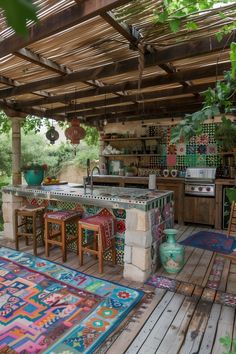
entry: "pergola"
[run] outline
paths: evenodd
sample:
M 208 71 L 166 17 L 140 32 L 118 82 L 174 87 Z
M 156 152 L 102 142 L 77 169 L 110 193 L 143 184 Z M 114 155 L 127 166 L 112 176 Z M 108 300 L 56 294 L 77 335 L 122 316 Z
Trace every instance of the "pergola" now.
M 194 112 L 201 107 L 202 98 L 199 93 L 215 85 L 215 80 L 222 77 L 223 71 L 230 68 L 229 47 L 235 36 L 234 32 L 218 41 L 215 34 L 224 24 L 231 24 L 236 18 L 236 3 L 223 7 L 224 17 L 219 17 L 218 9 L 208 10 L 190 17 L 197 23 L 198 29 L 193 31 L 182 29 L 176 33 L 172 33 L 166 24 L 156 26 L 153 20 L 153 10 L 162 11 L 162 1 L 150 0 L 135 1 L 125 0 L 35 0 L 38 10 L 39 24 L 29 24 L 29 35 L 27 39 L 17 36 L 6 24 L 2 13 L 0 19 L 0 34 L 1 38 L 0 49 L 1 62 L 0 91 L 0 106 L 10 117 L 23 117 L 31 115 L 62 120 L 78 117 L 83 123 L 99 127 L 105 118 L 108 122 L 118 122 L 132 120 L 144 120 L 149 118 L 182 117 L 186 113 Z M 15 140 L 20 128 L 15 127 Z

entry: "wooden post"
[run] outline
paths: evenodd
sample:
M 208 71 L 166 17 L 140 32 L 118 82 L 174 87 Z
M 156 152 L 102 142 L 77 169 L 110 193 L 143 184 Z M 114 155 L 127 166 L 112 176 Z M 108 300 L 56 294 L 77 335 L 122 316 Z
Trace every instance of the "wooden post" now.
M 21 172 L 21 165 L 20 167 L 21 161 L 21 123 L 23 119 L 17 117 L 13 117 L 12 119 L 11 117 L 12 125 L 12 183 L 13 185 L 17 185 L 22 183 Z

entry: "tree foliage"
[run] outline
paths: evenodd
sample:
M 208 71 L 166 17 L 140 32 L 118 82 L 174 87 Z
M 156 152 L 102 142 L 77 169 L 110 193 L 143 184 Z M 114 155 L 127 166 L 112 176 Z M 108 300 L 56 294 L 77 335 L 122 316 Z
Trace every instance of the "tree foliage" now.
M 25 37 L 26 37 L 28 33 L 27 28 L 27 21 L 30 20 L 36 22 L 37 22 L 36 7 L 31 0 L 0 0 L 0 7 L 4 10 L 4 14 L 6 18 L 7 24 L 13 28 L 17 34 L 19 34 Z
M 179 31 L 181 26 L 188 30 L 197 30 L 198 26 L 196 22 L 193 17 L 193 15 L 197 15 L 206 11 L 219 8 L 218 15 L 220 21 L 224 15 L 221 11 L 220 7 L 224 4 L 232 3 L 232 0 L 222 0 L 218 1 L 212 0 L 163 0 L 163 6 L 161 10 L 159 8 L 154 11 L 154 20 L 156 24 L 160 24 L 167 23 L 171 31 L 175 33 Z M 226 26 L 222 26 L 221 30 L 217 34 L 219 39 L 224 34 L 231 32 L 234 27 L 235 29 L 236 21 L 231 24 Z
M 182 119 L 176 127 L 172 131 L 172 135 L 171 139 L 172 143 L 178 142 L 182 138 L 188 141 L 192 136 L 201 134 L 202 128 L 202 124 L 206 120 L 215 116 L 222 115 L 223 120 L 222 123 L 227 126 L 230 122 L 224 117 L 228 114 L 235 114 L 236 109 L 233 104 L 232 99 L 234 96 L 236 84 L 236 79 L 235 75 L 236 69 L 236 43 L 231 43 L 230 57 L 232 66 L 231 71 L 226 71 L 224 74 L 224 80 L 220 81 L 217 81 L 214 89 L 208 88 L 202 95 L 204 99 L 202 109 L 191 114 L 186 114 L 184 119 Z

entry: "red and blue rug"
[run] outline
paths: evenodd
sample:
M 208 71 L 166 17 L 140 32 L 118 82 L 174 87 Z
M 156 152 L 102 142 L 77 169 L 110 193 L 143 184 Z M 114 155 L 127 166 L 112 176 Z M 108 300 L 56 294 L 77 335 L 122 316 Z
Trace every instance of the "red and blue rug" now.
M 180 242 L 180 244 L 193 247 L 200 248 L 206 250 L 227 254 L 229 254 L 236 248 L 235 239 L 234 237 L 227 237 L 225 234 L 217 233 L 210 231 L 201 231 L 189 236 L 189 237 L 184 240 Z
M 143 292 L 101 279 L 93 277 L 61 265 L 21 252 L 2 247 L 0 251 L 0 353 L 19 353 L 24 354 L 33 353 L 62 354 L 93 353 L 111 332 L 117 327 L 143 296 Z

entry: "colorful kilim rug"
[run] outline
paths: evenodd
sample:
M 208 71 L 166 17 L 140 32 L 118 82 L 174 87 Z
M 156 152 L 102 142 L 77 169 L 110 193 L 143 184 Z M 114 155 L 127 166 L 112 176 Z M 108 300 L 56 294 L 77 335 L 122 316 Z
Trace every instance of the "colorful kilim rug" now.
M 209 231 L 199 231 L 180 242 L 180 244 L 189 246 L 199 248 L 216 252 L 228 254 L 232 252 L 235 246 L 234 243 L 235 238 L 233 237 L 227 237 L 226 235 Z
M 61 265 L 21 252 L 2 247 L 0 251 L 0 353 L 19 353 L 23 354 L 34 353 L 61 354 L 94 353 L 95 350 L 105 339 L 122 321 L 143 296 L 143 292 L 87 275 Z

